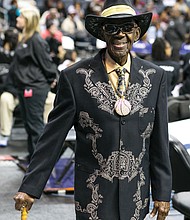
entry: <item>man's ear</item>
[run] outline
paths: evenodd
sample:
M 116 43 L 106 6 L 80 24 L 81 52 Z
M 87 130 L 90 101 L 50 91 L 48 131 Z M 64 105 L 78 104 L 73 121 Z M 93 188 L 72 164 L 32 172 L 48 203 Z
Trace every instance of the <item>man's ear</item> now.
M 135 30 L 134 39 L 135 42 L 138 41 L 141 33 L 141 30 L 138 26 Z

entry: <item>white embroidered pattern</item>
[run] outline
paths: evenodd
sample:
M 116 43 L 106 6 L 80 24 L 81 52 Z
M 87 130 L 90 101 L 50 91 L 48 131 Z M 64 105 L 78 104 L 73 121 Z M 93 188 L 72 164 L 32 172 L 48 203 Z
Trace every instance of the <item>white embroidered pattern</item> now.
M 93 119 L 89 117 L 89 114 L 85 112 L 80 112 L 79 123 L 83 129 L 90 127 L 94 133 L 88 133 L 86 137 L 92 141 L 92 153 L 97 160 L 100 167 L 100 169 L 91 174 L 87 180 L 87 188 L 91 189 L 92 192 L 91 203 L 87 204 L 86 208 L 82 208 L 76 200 L 76 210 L 84 213 L 88 213 L 90 215 L 89 220 L 101 220 L 98 216 L 98 210 L 99 204 L 103 203 L 103 196 L 98 193 L 99 189 L 99 184 L 95 184 L 97 177 L 101 177 L 106 179 L 112 182 L 114 177 L 122 180 L 127 178 L 129 183 L 135 176 L 139 175 L 140 181 L 138 181 L 137 190 L 134 196 L 134 200 L 136 207 L 134 215 L 131 219 L 135 220 L 139 219 L 140 214 L 140 210 L 146 207 L 148 203 L 148 199 L 147 197 L 143 203 L 141 196 L 141 188 L 145 183 L 145 178 L 144 173 L 141 166 L 142 160 L 145 154 L 146 149 L 145 144 L 146 139 L 149 138 L 153 128 L 153 124 L 149 123 L 145 131 L 141 136 L 143 140 L 143 144 L 142 151 L 136 159 L 131 151 L 122 150 L 123 143 L 121 139 L 119 149 L 119 151 L 115 151 L 107 158 L 109 159 L 104 158 L 102 154 L 98 153 L 97 146 L 96 142 L 98 138 L 101 138 L 101 133 L 103 132 L 99 125 L 94 123 Z
M 91 75 L 95 72 L 91 69 L 78 68 L 76 72 L 85 75 L 85 81 L 84 88 L 91 96 L 93 98 L 97 99 L 98 106 L 101 110 L 106 111 L 111 114 L 113 115 L 114 113 L 114 105 L 116 101 L 115 93 L 114 92 L 110 84 L 110 83 L 101 82 L 99 81 L 95 83 L 91 80 Z M 132 107 L 130 114 L 134 114 L 135 112 L 139 111 L 139 109 L 143 108 L 142 104 L 144 100 L 148 95 L 151 90 L 152 86 L 151 82 L 150 81 L 149 75 L 156 73 L 156 69 L 151 69 L 143 70 L 143 67 L 140 68 L 139 72 L 143 77 L 143 83 L 142 87 L 139 83 L 131 84 L 129 81 L 129 85 L 128 88 L 126 92 L 126 96 Z
M 131 104 L 132 108 L 131 113 L 129 114 L 133 114 L 143 108 L 143 106 L 142 104 L 144 100 L 148 95 L 152 88 L 152 85 L 150 81 L 149 75 L 157 73 L 155 69 L 148 69 L 144 71 L 142 66 L 141 68 L 139 71 L 139 72 L 143 77 L 143 83 L 142 87 L 139 83 L 131 84 L 129 82 L 129 88 L 127 91 L 127 96 Z
M 91 75 L 95 72 L 91 69 L 87 70 L 88 69 L 81 68 L 76 70 L 77 73 L 84 74 L 85 76 L 85 81 L 84 88 L 90 95 L 91 93 L 91 97 L 97 99 L 97 103 L 99 104 L 98 108 L 102 109 L 101 110 L 109 112 L 110 114 L 114 114 L 114 104 L 116 100 L 115 94 L 114 93 L 110 85 L 106 83 L 96 82 L 98 83 L 93 83 L 92 79 L 91 81 Z

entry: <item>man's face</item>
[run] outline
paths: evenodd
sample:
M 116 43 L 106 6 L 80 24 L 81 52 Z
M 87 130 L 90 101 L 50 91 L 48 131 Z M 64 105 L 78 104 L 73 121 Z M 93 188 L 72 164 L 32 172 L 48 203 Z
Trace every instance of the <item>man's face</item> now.
M 118 63 L 118 64 L 123 65 L 125 64 L 127 60 L 128 54 L 132 47 L 134 41 L 138 40 L 138 39 L 140 35 L 140 28 L 133 22 L 122 24 L 121 25 L 115 24 L 107 24 L 103 25 L 103 32 L 105 40 L 107 44 L 107 48 L 108 52 L 112 59 Z

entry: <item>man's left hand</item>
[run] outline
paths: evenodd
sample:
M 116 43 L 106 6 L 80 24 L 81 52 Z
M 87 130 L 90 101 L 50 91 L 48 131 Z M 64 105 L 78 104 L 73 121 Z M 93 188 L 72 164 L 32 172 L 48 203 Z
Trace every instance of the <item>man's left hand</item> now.
M 157 220 L 165 220 L 165 219 L 167 216 L 170 209 L 170 203 L 168 202 L 158 201 L 154 201 L 154 206 L 152 212 L 150 214 L 151 217 L 154 217 L 157 213 Z

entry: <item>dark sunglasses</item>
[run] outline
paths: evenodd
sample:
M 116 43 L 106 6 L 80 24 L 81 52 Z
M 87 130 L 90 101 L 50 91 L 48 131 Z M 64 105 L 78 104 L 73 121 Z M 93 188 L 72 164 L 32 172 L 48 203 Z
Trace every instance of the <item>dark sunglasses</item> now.
M 103 29 L 106 34 L 109 34 L 114 35 L 121 31 L 122 33 L 127 34 L 132 33 L 130 32 L 134 31 L 132 30 L 138 26 L 134 23 L 130 22 L 126 23 L 120 25 L 112 24 L 107 24 L 103 25 Z

